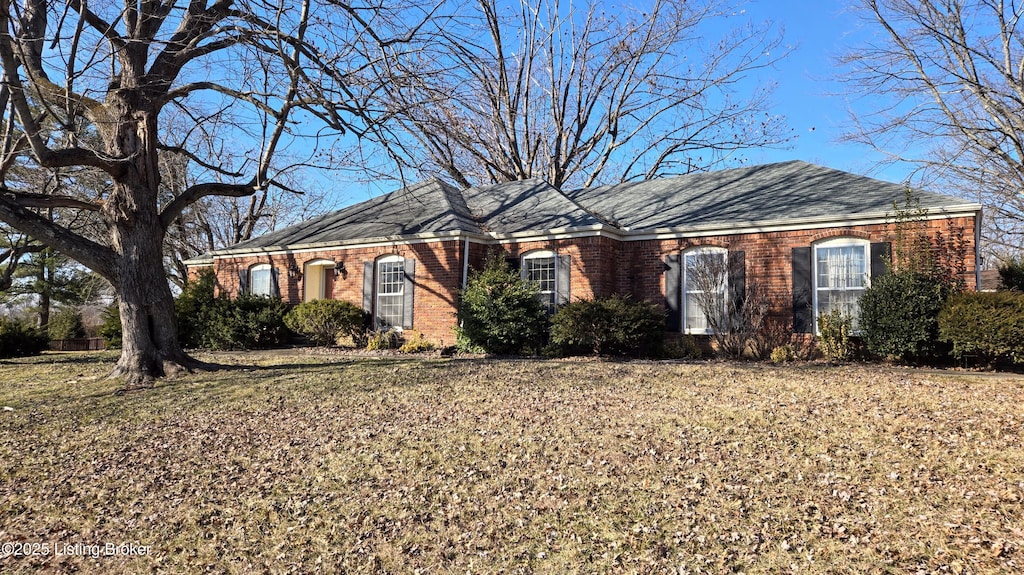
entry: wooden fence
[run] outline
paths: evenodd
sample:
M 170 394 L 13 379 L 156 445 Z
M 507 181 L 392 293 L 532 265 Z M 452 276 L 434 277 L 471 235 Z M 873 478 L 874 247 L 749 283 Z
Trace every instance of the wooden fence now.
M 106 350 L 106 345 L 103 338 L 77 338 L 73 339 L 50 340 L 49 349 L 55 351 L 85 351 Z

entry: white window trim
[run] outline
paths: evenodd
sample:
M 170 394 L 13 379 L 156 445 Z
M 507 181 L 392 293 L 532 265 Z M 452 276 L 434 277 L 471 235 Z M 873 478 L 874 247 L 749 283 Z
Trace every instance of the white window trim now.
M 556 252 L 549 250 L 535 250 L 524 254 L 521 258 L 520 270 L 522 279 L 527 280 L 527 268 L 526 261 L 532 259 L 552 259 L 553 263 L 553 290 L 547 291 L 547 290 L 539 292 L 539 295 L 549 298 L 557 307 L 558 299 L 559 258 Z
M 269 264 L 264 263 L 262 264 L 257 264 L 249 267 L 247 272 L 248 276 L 248 282 L 247 291 L 249 295 L 257 295 L 269 297 L 273 297 L 273 266 Z M 256 283 L 253 276 L 254 272 L 260 272 L 262 271 L 267 271 L 268 273 L 267 293 L 256 293 L 255 288 Z
M 403 330 L 402 319 L 405 315 L 405 290 L 404 267 L 405 258 L 399 255 L 389 255 L 377 259 L 374 263 L 374 303 L 373 318 L 374 326 L 378 325 L 379 319 L 380 299 L 381 295 L 380 290 L 380 268 L 381 264 L 394 263 L 403 263 L 403 278 L 399 285 L 401 290 L 398 294 L 386 294 L 390 296 L 400 295 L 401 307 L 401 316 L 397 324 L 393 325 L 388 328 L 400 332 Z
M 688 284 L 687 272 L 686 257 L 690 255 L 701 254 L 723 254 L 726 259 L 726 265 L 728 265 L 728 249 L 715 246 L 696 246 L 683 251 L 681 255 L 681 278 L 680 289 L 682 294 L 681 317 L 680 321 L 683 328 L 684 333 L 691 335 L 710 335 L 715 332 L 710 326 L 706 328 L 692 329 L 687 326 L 687 315 L 688 299 L 687 282 Z M 723 298 L 728 297 L 728 273 L 723 282 Z
M 827 239 L 813 243 L 811 256 L 812 262 L 811 270 L 812 276 L 812 317 L 815 335 L 820 335 L 819 323 L 818 319 L 820 315 L 818 297 L 819 288 L 818 283 L 818 262 L 817 249 L 822 248 L 853 247 L 863 248 L 865 265 L 863 289 L 870 287 L 871 276 L 870 241 L 865 239 L 847 236 Z M 854 330 L 853 334 L 860 334 L 859 330 Z

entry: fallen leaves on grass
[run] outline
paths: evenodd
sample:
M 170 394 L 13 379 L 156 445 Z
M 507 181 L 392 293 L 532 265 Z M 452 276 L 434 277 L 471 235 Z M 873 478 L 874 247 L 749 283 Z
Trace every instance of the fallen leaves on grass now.
M 52 356 L 0 365 L 0 403 L 16 410 L 0 414 L 0 541 L 133 542 L 154 547 L 148 555 L 132 557 L 0 557 L 0 570 L 32 572 L 38 569 L 121 572 L 573 572 L 1006 572 L 1020 569 L 1024 556 L 1024 449 L 1021 444 L 1023 385 L 1019 378 L 935 375 L 886 368 L 583 362 L 363 359 L 334 364 L 293 356 L 244 357 L 258 367 L 185 377 L 133 396 L 112 397 L 104 380 L 88 380 L 110 360 L 79 365 L 72 386 L 53 376 Z

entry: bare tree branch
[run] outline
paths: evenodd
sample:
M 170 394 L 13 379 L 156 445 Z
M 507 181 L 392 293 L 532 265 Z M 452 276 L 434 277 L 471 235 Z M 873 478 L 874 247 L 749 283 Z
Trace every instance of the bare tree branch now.
M 725 19 L 728 7 L 720 0 L 693 2 L 657 0 L 643 12 L 624 7 L 554 0 L 518 4 L 512 17 L 494 0 L 479 0 L 474 20 L 465 16 L 459 26 L 438 30 L 431 51 L 400 54 L 383 53 L 373 66 L 382 90 L 374 95 L 373 105 L 395 122 L 393 129 L 372 134 L 389 147 L 398 163 L 424 175 L 446 175 L 461 186 L 540 177 L 559 187 L 621 181 L 708 169 L 744 149 L 785 144 L 786 139 L 782 118 L 765 114 L 770 90 L 762 85 L 741 98 L 739 88 L 754 71 L 770 66 L 786 53 L 768 27 L 740 26 L 712 46 L 701 41 L 702 29 L 713 21 Z
M 1018 26 L 1024 14 L 1024 5 L 1003 0 L 864 0 L 860 6 L 868 22 L 883 33 L 877 41 L 855 48 L 839 60 L 845 69 L 843 78 L 853 91 L 872 98 L 871 111 L 856 114 L 848 137 L 886 152 L 893 161 L 909 161 L 920 167 L 917 176 L 922 182 L 948 186 L 952 192 L 983 202 L 988 212 L 983 233 L 985 253 L 999 257 L 1007 245 L 1024 248 L 1020 236 L 1024 229 L 1024 31 Z

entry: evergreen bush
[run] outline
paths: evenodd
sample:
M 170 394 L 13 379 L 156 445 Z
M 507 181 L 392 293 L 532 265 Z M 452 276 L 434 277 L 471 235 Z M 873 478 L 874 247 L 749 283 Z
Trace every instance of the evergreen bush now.
M 938 329 L 941 339 L 952 344 L 952 353 L 958 360 L 967 355 L 976 355 L 990 367 L 1001 359 L 1008 359 L 1016 363 L 1024 362 L 1024 292 L 964 292 L 952 296 L 943 307 L 938 317 Z
M 946 354 L 938 339 L 938 315 L 951 289 L 929 275 L 912 271 L 893 271 L 874 279 L 872 285 L 861 295 L 859 323 L 861 334 L 869 352 L 880 357 L 896 358 L 902 361 L 927 362 Z
M 47 326 L 48 335 L 51 340 L 59 340 L 79 338 L 85 337 L 85 331 L 83 323 L 82 315 L 79 309 L 75 307 L 65 307 L 56 312 L 51 314 Z
M 122 344 L 122 326 L 120 317 L 118 304 L 115 302 L 102 310 L 101 314 L 101 323 L 98 329 L 99 336 L 103 338 L 106 344 L 107 348 L 114 349 L 120 348 Z
M 562 307 L 552 319 L 551 334 L 551 344 L 563 354 L 585 353 L 633 356 L 650 356 L 659 354 L 662 350 L 665 330 L 664 315 L 657 307 L 649 303 L 632 301 L 627 297 L 615 295 L 610 297 L 573 302 Z
M 1004 262 L 998 269 L 1000 280 L 1000 289 L 1024 292 L 1024 258 L 1019 256 L 1015 256 Z
M 49 340 L 47 336 L 37 328 L 18 320 L 0 317 L 0 358 L 6 358 L 38 355 L 48 347 Z
M 472 273 L 462 294 L 458 317 L 461 337 L 465 343 L 464 347 L 477 347 L 487 353 L 498 354 L 520 354 L 527 350 L 538 351 L 543 347 L 548 320 L 543 306 L 537 297 L 538 291 L 536 285 L 522 279 L 498 254 L 491 254 L 487 259 L 483 269 Z
M 359 307 L 347 301 L 335 300 L 315 300 L 300 304 L 287 313 L 284 319 L 286 324 L 291 330 L 308 338 L 313 344 L 324 346 L 337 344 L 339 338 L 349 336 L 356 343 L 364 333 L 365 312 Z
M 290 335 L 284 319 L 290 308 L 279 299 L 256 295 L 244 294 L 234 299 L 214 295 L 216 280 L 213 270 L 201 270 L 199 277 L 188 283 L 182 293 L 175 301 L 176 318 L 180 343 L 185 347 L 216 350 L 234 350 L 272 347 L 284 343 Z
M 214 305 L 214 313 L 210 317 L 210 323 L 206 326 L 209 349 L 221 350 L 252 349 L 274 347 L 287 341 L 290 333 L 284 321 L 285 316 L 289 310 L 289 306 L 278 299 L 259 295 L 243 294 L 234 299 L 218 298 L 218 305 Z

